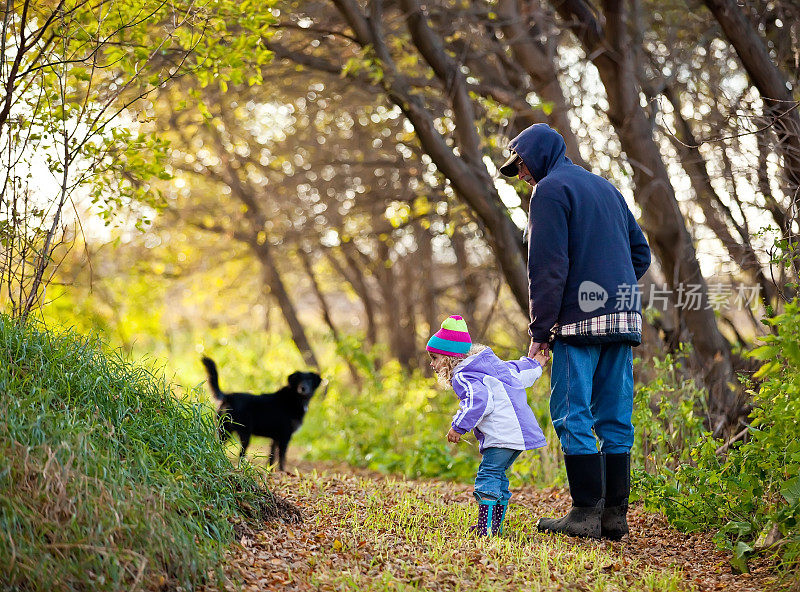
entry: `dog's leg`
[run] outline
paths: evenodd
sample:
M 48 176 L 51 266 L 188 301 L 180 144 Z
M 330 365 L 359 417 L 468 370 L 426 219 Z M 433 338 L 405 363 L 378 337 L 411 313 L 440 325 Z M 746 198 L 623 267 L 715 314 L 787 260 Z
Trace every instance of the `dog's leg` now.
M 279 455 L 279 469 L 285 472 L 285 464 L 286 454 L 288 447 L 289 440 L 288 439 L 284 440 L 281 440 L 278 445 Z
M 230 432 L 228 427 L 229 417 L 221 408 L 217 413 L 218 423 L 218 435 L 220 439 L 224 444 L 230 436 Z
M 243 458 L 245 456 L 246 450 L 249 445 L 251 434 L 248 432 L 239 432 L 241 444 L 240 458 Z
M 271 443 L 269 460 L 269 464 L 271 467 L 275 463 L 278 450 L 277 442 L 273 439 Z

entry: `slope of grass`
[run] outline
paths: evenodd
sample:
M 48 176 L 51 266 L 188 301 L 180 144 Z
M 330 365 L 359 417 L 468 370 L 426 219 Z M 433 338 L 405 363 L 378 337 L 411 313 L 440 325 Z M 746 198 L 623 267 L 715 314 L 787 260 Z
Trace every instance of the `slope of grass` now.
M 99 343 L 69 333 L 53 334 L 30 326 L 22 328 L 0 315 L 0 407 L 4 415 L 0 427 L 0 589 L 51 590 L 110 590 L 186 586 L 216 578 L 225 546 L 233 539 L 234 523 L 266 517 L 275 512 L 275 501 L 264 489 L 257 474 L 245 464 L 240 471 L 230 463 L 217 439 L 211 414 L 199 406 L 176 399 L 162 377 L 102 351 Z

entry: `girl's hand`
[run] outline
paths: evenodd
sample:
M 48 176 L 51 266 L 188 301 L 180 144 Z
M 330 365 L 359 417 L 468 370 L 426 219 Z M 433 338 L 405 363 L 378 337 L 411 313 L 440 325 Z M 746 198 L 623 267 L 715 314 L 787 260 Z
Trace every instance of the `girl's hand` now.
M 535 354 L 532 359 L 536 360 L 543 368 L 549 360 L 549 352 L 546 353 L 541 350 Z
M 450 442 L 455 443 L 459 442 L 461 435 L 452 428 L 451 427 L 447 435 L 447 440 Z

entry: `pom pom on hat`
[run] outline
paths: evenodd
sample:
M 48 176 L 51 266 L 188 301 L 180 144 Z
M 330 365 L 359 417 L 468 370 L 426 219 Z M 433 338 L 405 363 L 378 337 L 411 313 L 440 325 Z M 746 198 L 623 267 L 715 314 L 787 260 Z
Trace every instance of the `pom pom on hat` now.
M 462 317 L 458 315 L 452 315 L 443 321 L 441 329 L 434 334 L 427 343 L 426 350 L 430 352 L 460 358 L 464 358 L 470 350 L 472 343 L 467 327 L 466 323 Z

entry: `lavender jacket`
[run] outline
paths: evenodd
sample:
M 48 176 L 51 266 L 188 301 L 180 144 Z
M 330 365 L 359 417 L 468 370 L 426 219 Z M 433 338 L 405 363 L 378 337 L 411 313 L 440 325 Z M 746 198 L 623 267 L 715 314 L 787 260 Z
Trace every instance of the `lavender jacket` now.
M 461 435 L 473 429 L 479 442 L 481 453 L 487 447 L 501 447 L 516 450 L 532 450 L 546 445 L 546 440 L 528 403 L 525 389 L 531 386 L 542 374 L 543 370 L 539 363 L 529 357 L 523 357 L 516 361 L 502 361 L 487 347 L 480 352 L 468 357 L 455 368 L 452 375 L 452 385 L 460 400 L 460 409 L 453 418 L 452 428 Z

